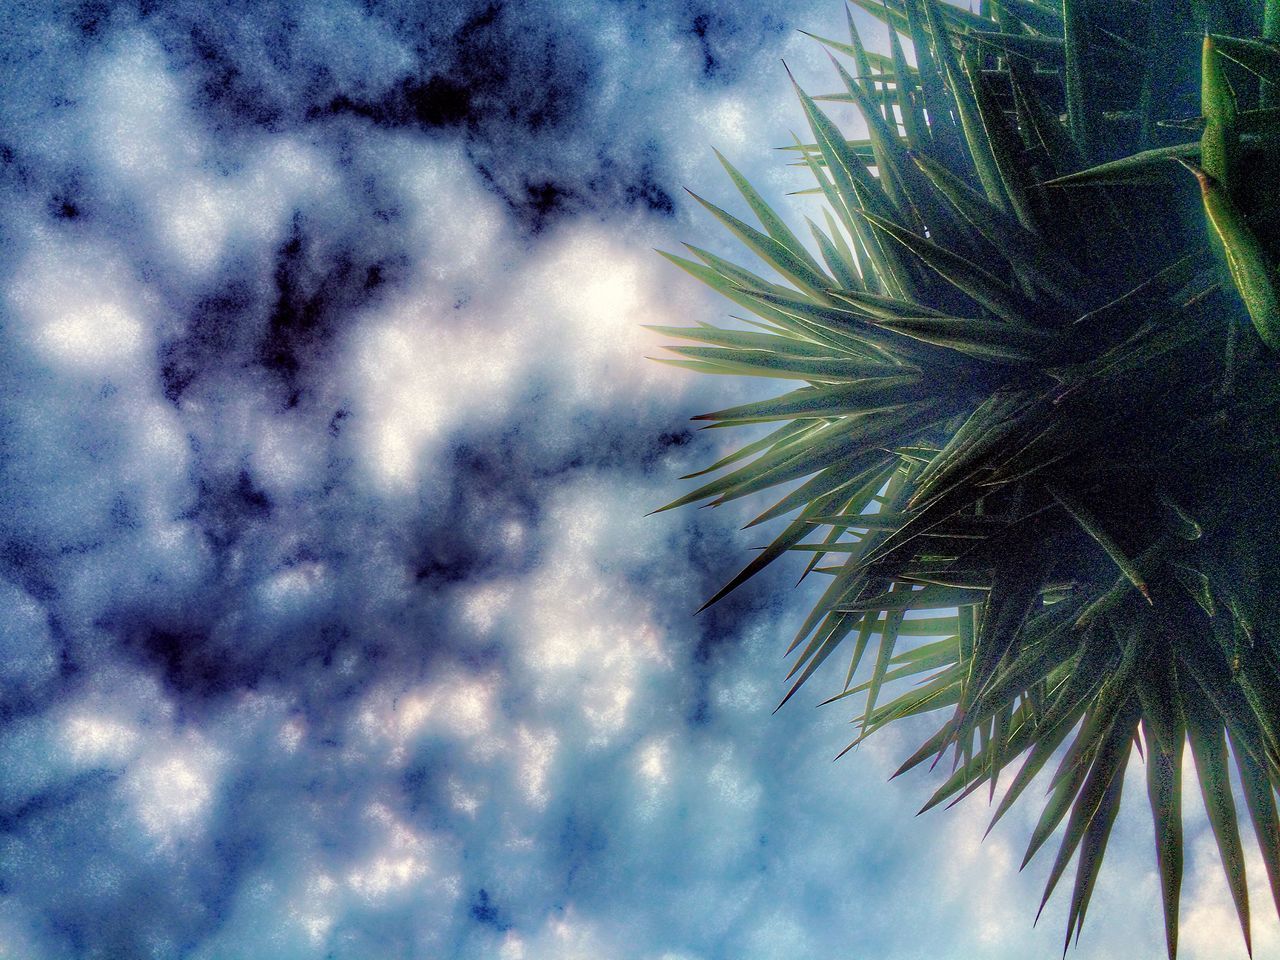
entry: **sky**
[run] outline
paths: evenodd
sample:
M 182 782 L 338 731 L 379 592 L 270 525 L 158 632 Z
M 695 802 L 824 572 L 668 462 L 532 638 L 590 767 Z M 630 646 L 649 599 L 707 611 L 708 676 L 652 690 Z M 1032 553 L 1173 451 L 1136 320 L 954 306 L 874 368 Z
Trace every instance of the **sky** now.
M 845 21 L 839 3 L 542 2 L 7 2 L 0 20 L 0 958 L 515 960 L 970 960 L 1061 956 L 1065 892 L 1032 924 L 1051 856 L 1017 871 L 1038 808 L 1029 794 L 985 841 L 986 796 L 916 818 L 935 781 L 927 774 L 887 777 L 929 731 L 928 720 L 886 731 L 833 764 L 854 731 L 842 705 L 816 707 L 842 680 L 834 666 L 780 712 L 787 644 L 815 595 L 785 561 L 701 616 L 694 610 L 743 564 L 762 535 L 740 529 L 758 503 L 645 514 L 689 489 L 679 478 L 732 449 L 727 431 L 694 431 L 689 416 L 766 395 L 765 381 L 700 377 L 648 361 L 663 341 L 641 325 L 722 320 L 728 308 L 654 253 L 685 241 L 738 257 L 733 244 L 682 190 L 686 185 L 742 214 L 711 147 L 719 147 L 797 224 L 820 212 L 777 147 L 804 123 L 780 60 L 814 93 L 831 85 L 825 54 L 797 28 L 838 37 Z M 1137 763 L 1075 958 L 1164 956 L 1151 828 Z M 1195 791 L 1189 793 L 1182 957 L 1193 960 L 1245 955 Z M 1280 956 L 1280 934 L 1254 861 L 1255 957 Z

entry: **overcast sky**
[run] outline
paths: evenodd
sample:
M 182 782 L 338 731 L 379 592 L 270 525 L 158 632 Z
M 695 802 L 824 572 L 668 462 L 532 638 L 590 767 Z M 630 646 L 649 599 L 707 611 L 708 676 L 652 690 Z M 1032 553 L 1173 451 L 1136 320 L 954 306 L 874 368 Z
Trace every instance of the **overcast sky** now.
M 928 728 L 890 730 L 833 765 L 852 732 L 843 706 L 814 707 L 840 678 L 830 673 L 777 714 L 786 645 L 813 596 L 784 563 L 701 617 L 691 612 L 740 566 L 762 533 L 737 530 L 758 504 L 643 515 L 689 488 L 678 479 L 728 450 L 726 431 L 691 432 L 688 416 L 765 394 L 767 382 L 703 378 L 644 360 L 661 342 L 640 326 L 721 319 L 724 306 L 653 253 L 685 240 L 726 253 L 734 247 L 680 189 L 685 185 L 742 212 L 710 149 L 717 145 L 794 217 L 819 212 L 775 147 L 803 124 L 779 58 L 815 93 L 831 86 L 825 55 L 795 28 L 839 35 L 845 14 L 834 2 L 257 2 L 7 3 L 0 19 L 0 958 L 166 958 L 615 960 L 1009 960 L 1060 955 L 1066 895 L 1031 925 L 1051 856 L 1016 873 L 1037 808 L 1032 795 L 984 843 L 985 797 L 915 819 L 932 778 L 885 779 Z M 1076 958 L 1163 957 L 1151 831 L 1137 764 Z M 1192 787 L 1183 941 L 1186 960 L 1245 955 Z M 1256 956 L 1276 956 L 1280 935 L 1257 889 Z

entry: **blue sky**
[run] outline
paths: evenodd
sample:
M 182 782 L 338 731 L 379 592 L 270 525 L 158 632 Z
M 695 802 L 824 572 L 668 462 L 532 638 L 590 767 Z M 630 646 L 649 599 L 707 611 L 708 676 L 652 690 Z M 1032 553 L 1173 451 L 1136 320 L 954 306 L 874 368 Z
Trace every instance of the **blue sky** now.
M 838 36 L 845 14 L 833 3 L 242 3 L 10 3 L 0 35 L 0 595 L 0 958 L 440 958 L 680 960 L 1027 958 L 1059 956 L 1066 905 L 1056 899 L 1032 928 L 1047 862 L 1016 871 L 1036 809 L 1025 801 L 984 843 L 985 797 L 916 819 L 930 778 L 886 779 L 927 728 L 889 730 L 833 765 L 852 732 L 840 705 L 815 710 L 834 673 L 778 713 L 786 644 L 812 596 L 782 564 L 697 619 L 691 612 L 741 565 L 760 535 L 738 530 L 756 505 L 644 515 L 686 489 L 678 479 L 729 449 L 722 431 L 691 432 L 688 416 L 762 395 L 767 383 L 698 377 L 644 360 L 662 342 L 641 326 L 720 319 L 726 308 L 653 253 L 685 240 L 728 254 L 734 247 L 682 192 L 684 184 L 737 209 L 710 147 L 717 146 L 795 218 L 819 213 L 775 151 L 802 122 L 779 58 L 813 91 L 829 85 L 826 57 L 797 27 Z M 1137 766 L 1076 958 L 1164 956 L 1144 794 Z M 1182 956 L 1194 960 L 1244 955 L 1213 848 L 1191 794 Z M 1254 955 L 1278 955 L 1280 933 L 1259 888 Z

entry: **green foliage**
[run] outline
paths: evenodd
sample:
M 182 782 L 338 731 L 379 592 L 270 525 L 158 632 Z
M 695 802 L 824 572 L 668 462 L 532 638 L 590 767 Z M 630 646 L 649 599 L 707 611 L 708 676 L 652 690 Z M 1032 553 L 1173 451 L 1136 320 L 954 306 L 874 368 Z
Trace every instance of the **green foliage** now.
M 1013 771 L 992 823 L 1058 758 L 1026 858 L 1062 830 L 1044 899 L 1076 859 L 1066 942 L 1079 934 L 1119 806 L 1126 767 L 1139 745 L 1146 767 L 1169 955 L 1176 956 L 1182 861 L 1182 757 L 1187 744 L 1248 945 L 1249 911 L 1234 775 L 1280 906 L 1280 606 L 1273 600 L 1280 554 L 1280 298 L 1276 263 L 1280 245 L 1280 1 L 991 0 L 976 14 L 933 0 L 856 2 L 891 27 L 888 54 L 866 51 L 849 17 L 850 42 L 816 38 L 836 53 L 837 92 L 814 97 L 795 87 L 814 139 L 785 149 L 812 173 L 827 206 L 809 249 L 726 159 L 723 164 L 761 228 L 698 199 L 780 278 L 775 282 L 699 249 L 670 260 L 753 314 L 752 329 L 661 328 L 686 341 L 668 362 L 704 372 L 791 379 L 800 385 L 782 395 L 700 416 L 716 427 L 770 422 L 776 429 L 702 472 L 702 485 L 669 505 L 725 502 L 782 486 L 785 493 L 752 523 L 789 516 L 784 529 L 710 604 L 786 553 L 800 553 L 827 586 L 795 637 L 787 700 L 837 651 L 848 659 L 835 701 L 861 697 L 856 742 L 897 719 L 940 711 L 940 727 L 898 772 L 952 755 L 952 770 L 925 807 L 955 801 Z M 818 104 L 853 103 L 865 121 L 866 137 L 849 140 Z

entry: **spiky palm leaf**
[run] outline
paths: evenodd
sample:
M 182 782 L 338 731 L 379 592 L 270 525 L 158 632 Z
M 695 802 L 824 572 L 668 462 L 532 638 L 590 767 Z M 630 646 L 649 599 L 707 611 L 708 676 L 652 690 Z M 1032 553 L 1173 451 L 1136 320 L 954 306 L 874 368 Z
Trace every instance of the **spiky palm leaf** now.
M 814 139 L 788 148 L 810 169 L 827 204 L 824 227 L 810 221 L 813 253 L 728 162 L 724 164 L 762 229 L 698 199 L 781 278 L 773 281 L 699 249 L 670 260 L 754 314 L 753 329 L 663 328 L 696 346 L 673 347 L 677 364 L 704 372 L 772 376 L 804 384 L 780 396 L 701 416 L 717 426 L 773 422 L 777 429 L 707 470 L 724 471 L 670 505 L 727 501 L 799 481 L 753 523 L 795 513 L 780 534 L 711 603 L 790 551 L 830 581 L 794 639 L 789 699 L 834 652 L 851 648 L 841 698 L 862 695 L 859 739 L 900 718 L 941 710 L 946 720 L 899 772 L 952 752 L 955 767 L 925 808 L 989 787 L 1015 763 L 996 821 L 1056 757 L 1050 796 L 1030 841 L 1028 859 L 1066 822 L 1044 898 L 1078 856 L 1067 935 L 1079 935 L 1136 743 L 1144 744 L 1169 953 L 1175 956 L 1182 863 L 1181 768 L 1187 742 L 1248 945 L 1250 917 L 1230 770 L 1233 765 L 1280 905 L 1280 610 L 1267 587 L 1280 558 L 1280 311 L 1276 290 L 1280 101 L 1280 0 L 1200 3 L 990 0 L 977 15 L 934 0 L 854 0 L 891 26 L 889 55 L 866 52 L 850 20 L 850 43 L 817 39 L 849 59 L 836 93 L 813 97 L 795 87 Z M 817 103 L 852 102 L 866 121 L 866 138 L 848 141 Z

